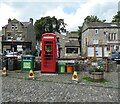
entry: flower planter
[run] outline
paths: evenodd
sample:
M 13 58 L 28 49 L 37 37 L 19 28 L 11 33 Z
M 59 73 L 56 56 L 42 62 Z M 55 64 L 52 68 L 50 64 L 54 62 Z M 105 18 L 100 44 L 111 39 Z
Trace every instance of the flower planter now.
M 100 80 L 104 79 L 104 72 L 90 72 L 90 78 L 94 80 Z

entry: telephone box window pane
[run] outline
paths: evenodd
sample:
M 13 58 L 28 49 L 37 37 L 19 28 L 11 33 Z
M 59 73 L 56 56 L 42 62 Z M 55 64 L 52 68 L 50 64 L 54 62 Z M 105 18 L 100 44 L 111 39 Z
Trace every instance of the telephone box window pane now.
M 52 51 L 52 42 L 45 42 L 45 51 L 50 52 Z

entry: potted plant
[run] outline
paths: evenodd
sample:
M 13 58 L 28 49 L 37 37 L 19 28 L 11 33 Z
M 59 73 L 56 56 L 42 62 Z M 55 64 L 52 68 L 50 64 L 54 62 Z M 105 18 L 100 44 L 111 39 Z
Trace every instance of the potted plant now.
M 92 71 L 91 69 L 89 73 L 90 74 L 90 78 L 94 80 L 100 80 L 104 79 L 104 68 L 101 66 L 96 66 L 92 67 Z
M 52 47 L 49 46 L 45 47 L 46 52 L 51 52 L 51 48 Z

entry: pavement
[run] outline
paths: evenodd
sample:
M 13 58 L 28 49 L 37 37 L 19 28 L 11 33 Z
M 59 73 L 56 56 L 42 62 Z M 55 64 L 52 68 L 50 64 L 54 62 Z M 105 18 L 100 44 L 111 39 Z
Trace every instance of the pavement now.
M 89 76 L 89 73 L 84 71 L 80 72 L 78 72 L 78 82 L 72 80 L 72 73 L 70 74 L 67 73 L 63 74 L 56 74 L 58 73 L 52 74 L 48 74 L 40 73 L 40 71 L 35 71 L 34 75 L 36 79 L 34 80 L 28 80 L 28 76 L 29 74 L 28 72 L 14 71 L 9 71 L 8 74 L 9 75 L 5 77 L 0 77 L 1 78 L 2 78 L 2 102 L 11 102 L 11 104 L 13 104 L 13 102 L 56 102 L 110 102 L 117 103 L 119 100 L 119 90 L 120 90 L 118 77 L 120 73 L 119 71 L 107 72 L 104 73 L 104 78 L 108 81 L 104 83 L 93 82 L 84 80 L 83 81 L 83 77 L 85 77 Z M 120 70 L 120 65 L 117 65 L 117 69 Z

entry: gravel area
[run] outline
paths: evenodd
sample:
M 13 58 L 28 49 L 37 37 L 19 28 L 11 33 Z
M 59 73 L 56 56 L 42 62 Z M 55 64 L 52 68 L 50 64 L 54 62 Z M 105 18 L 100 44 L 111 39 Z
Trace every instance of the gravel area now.
M 105 79 L 109 81 L 105 83 L 99 83 L 86 81 L 82 80 L 82 77 L 87 76 L 88 76 L 88 73 L 86 72 L 82 72 L 78 73 L 79 82 L 76 82 L 72 81 L 72 74 L 42 74 L 39 72 L 35 72 L 35 74 L 36 80 L 28 80 L 28 73 L 26 72 L 18 72 L 13 71 L 9 72 L 7 77 L 2 77 L 2 102 L 10 102 L 8 101 L 15 102 L 118 102 L 119 95 L 118 91 L 119 91 L 118 81 L 118 77 L 120 73 L 120 72 L 106 72 L 104 76 Z M 117 68 L 120 69 L 120 65 L 119 64 Z

